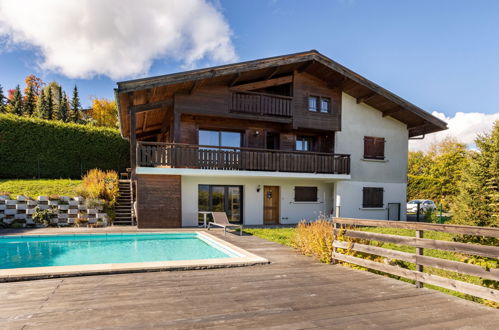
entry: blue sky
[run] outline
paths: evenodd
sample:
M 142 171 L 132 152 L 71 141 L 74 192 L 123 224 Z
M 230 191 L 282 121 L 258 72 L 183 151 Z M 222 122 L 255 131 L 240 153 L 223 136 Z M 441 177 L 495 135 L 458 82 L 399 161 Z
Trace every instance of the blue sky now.
M 238 60 L 247 60 L 315 49 L 415 104 L 430 112 L 437 111 L 450 118 L 458 112 L 476 112 L 492 115 L 499 113 L 499 16 L 499 1 L 424 1 L 353 0 L 311 1 L 283 0 L 264 1 L 222 0 L 218 2 L 208 2 L 227 24 L 231 32 L 229 43 L 236 56 L 224 53 L 222 61 L 215 61 L 207 55 L 187 65 L 176 48 L 177 55 L 169 57 L 167 45 L 162 56 L 152 56 L 152 63 L 147 71 L 117 79 L 122 80 L 151 75 L 157 75 L 180 71 L 189 68 Z M 83 104 L 88 107 L 91 96 L 112 98 L 116 80 L 103 75 L 96 75 L 89 79 L 76 79 L 53 73 L 47 67 L 40 69 L 39 63 L 44 59 L 37 46 L 29 46 L 29 42 L 19 43 L 4 43 L 0 55 L 0 84 L 6 89 L 12 88 L 28 74 L 35 73 L 46 81 L 57 80 L 68 90 L 76 83 L 81 90 Z M 156 31 L 155 40 L 167 37 Z

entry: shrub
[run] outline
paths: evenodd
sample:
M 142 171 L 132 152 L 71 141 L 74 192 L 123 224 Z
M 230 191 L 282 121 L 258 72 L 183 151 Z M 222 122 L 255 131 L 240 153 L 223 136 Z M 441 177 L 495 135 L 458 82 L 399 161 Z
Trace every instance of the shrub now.
M 21 117 L 9 114 L 0 114 L 0 166 L 0 177 L 7 178 L 31 178 L 35 177 L 52 178 L 79 178 L 88 170 L 94 168 L 122 171 L 129 166 L 129 143 L 121 137 L 117 129 L 90 126 L 31 118 Z
M 38 224 L 41 224 L 46 226 L 50 224 L 50 221 L 52 217 L 56 214 L 56 210 L 53 208 L 42 210 L 38 207 L 36 207 L 34 212 L 32 216 L 33 221 Z
M 104 200 L 108 205 L 113 206 L 115 203 L 118 196 L 119 188 L 119 180 L 117 172 L 113 171 L 104 171 L 97 169 L 91 169 L 83 178 L 81 188 L 81 192 L 82 196 L 86 198 L 91 200 L 100 199 Z
M 332 246 L 333 236 L 332 223 L 326 220 L 320 219 L 310 223 L 303 221 L 298 224 L 295 234 L 292 239 L 292 245 L 299 250 L 303 254 L 316 257 L 322 262 L 326 263 L 330 263 L 332 258 Z

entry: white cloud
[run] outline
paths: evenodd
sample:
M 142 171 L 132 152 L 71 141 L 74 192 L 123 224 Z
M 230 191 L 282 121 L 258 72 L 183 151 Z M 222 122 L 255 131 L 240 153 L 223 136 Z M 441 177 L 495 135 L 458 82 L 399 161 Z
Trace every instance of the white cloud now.
M 206 0 L 78 0 L 0 0 L 0 36 L 7 37 L 10 46 L 35 46 L 41 56 L 40 69 L 59 73 L 72 78 L 89 78 L 101 74 L 117 79 L 146 74 L 154 59 L 165 58 L 181 61 L 185 66 L 192 67 L 198 60 L 206 60 L 213 63 L 229 62 L 237 58 L 232 44 L 230 27 L 221 13 L 214 5 Z
M 409 151 L 426 151 L 433 144 L 442 140 L 447 137 L 451 137 L 455 138 L 460 142 L 467 144 L 469 148 L 474 148 L 474 141 L 478 134 L 486 133 L 490 131 L 495 120 L 499 120 L 499 113 L 491 114 L 478 113 L 474 112 L 470 113 L 466 113 L 460 112 L 456 113 L 454 117 L 447 117 L 442 113 L 434 111 L 432 114 L 448 123 L 448 130 L 443 131 L 426 135 L 426 137 L 422 140 L 410 140 L 409 145 Z

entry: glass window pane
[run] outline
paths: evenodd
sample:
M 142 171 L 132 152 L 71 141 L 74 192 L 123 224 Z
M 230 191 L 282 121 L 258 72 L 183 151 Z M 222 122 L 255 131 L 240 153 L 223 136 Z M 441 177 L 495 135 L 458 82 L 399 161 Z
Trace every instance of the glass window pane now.
M 221 146 L 233 147 L 237 147 L 237 148 L 241 147 L 241 133 L 237 132 L 221 132 L 222 142 Z
M 199 130 L 199 145 L 219 146 L 220 143 L 219 138 L 219 132 L 217 131 L 203 130 Z
M 212 207 L 211 211 L 218 212 L 225 212 L 225 190 L 223 186 L 212 186 L 212 197 L 211 195 L 212 203 Z
M 296 150 L 299 151 L 311 151 L 312 149 L 312 142 L 313 144 L 312 138 L 308 137 L 298 137 L 296 141 Z
M 330 100 L 326 98 L 322 98 L 321 101 L 321 112 L 324 113 L 328 113 L 330 110 Z
M 229 186 L 228 189 L 228 208 L 227 212 L 228 216 L 230 222 L 239 223 L 241 222 L 241 187 L 237 187 Z
M 310 98 L 309 96 L 308 103 L 309 111 L 317 112 L 317 97 L 311 96 Z
M 199 185 L 198 188 L 198 211 L 209 211 L 209 186 L 207 185 Z M 198 214 L 198 222 L 199 224 L 203 224 L 203 219 L 204 215 Z

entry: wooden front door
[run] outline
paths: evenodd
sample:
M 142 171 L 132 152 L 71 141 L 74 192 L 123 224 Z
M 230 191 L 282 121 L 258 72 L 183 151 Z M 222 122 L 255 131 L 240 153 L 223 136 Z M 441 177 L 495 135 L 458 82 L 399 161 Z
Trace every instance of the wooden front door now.
M 279 187 L 277 186 L 264 186 L 264 224 L 269 225 L 275 224 L 279 224 L 279 209 L 280 204 Z

